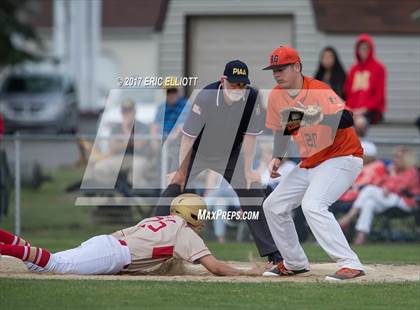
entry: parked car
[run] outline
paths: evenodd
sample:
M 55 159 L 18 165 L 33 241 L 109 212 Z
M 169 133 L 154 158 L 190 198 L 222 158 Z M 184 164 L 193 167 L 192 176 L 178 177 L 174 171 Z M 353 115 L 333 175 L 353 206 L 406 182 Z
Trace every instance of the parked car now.
M 1 87 L 0 94 L 0 112 L 4 117 L 6 132 L 11 133 L 17 130 L 34 129 L 44 129 L 55 132 L 64 132 L 75 133 L 77 129 L 79 115 L 76 91 L 74 85 L 68 77 L 54 73 L 35 73 L 12 73 L 6 77 Z

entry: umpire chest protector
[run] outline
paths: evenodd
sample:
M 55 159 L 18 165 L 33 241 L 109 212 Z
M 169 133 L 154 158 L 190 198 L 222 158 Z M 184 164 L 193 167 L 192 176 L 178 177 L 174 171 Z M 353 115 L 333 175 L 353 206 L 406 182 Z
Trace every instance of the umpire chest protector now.
M 194 150 L 207 157 L 217 157 L 229 154 L 233 151 L 239 151 L 243 140 L 243 135 L 246 133 L 258 135 L 262 132 L 262 121 L 261 108 L 257 102 L 257 91 L 251 87 L 247 88 L 244 98 L 239 101 L 235 102 L 229 104 L 225 102 L 220 82 L 216 82 L 209 85 L 199 92 L 193 104 L 192 110 L 184 126 L 184 134 L 194 137 L 198 137 L 194 145 Z

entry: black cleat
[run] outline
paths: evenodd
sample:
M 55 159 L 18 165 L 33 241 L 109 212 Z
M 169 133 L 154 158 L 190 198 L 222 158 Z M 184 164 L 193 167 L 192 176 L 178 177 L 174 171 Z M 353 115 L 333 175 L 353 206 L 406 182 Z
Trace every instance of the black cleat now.
M 310 271 L 308 269 L 294 270 L 290 270 L 285 267 L 283 263 L 284 262 L 281 262 L 275 266 L 271 269 L 272 270 L 266 271 L 261 275 L 266 276 L 292 276 L 303 273 L 308 272 Z
M 267 256 L 268 260 L 268 262 L 272 262 L 274 266 L 275 265 L 276 265 L 282 262 L 283 260 L 283 258 L 279 252 L 277 251 L 272 253 Z

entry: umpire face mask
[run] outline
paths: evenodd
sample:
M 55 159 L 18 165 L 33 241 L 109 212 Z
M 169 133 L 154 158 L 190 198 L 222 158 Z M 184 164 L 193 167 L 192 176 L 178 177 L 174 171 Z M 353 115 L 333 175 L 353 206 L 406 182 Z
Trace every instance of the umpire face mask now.
M 242 100 L 244 98 L 246 90 L 246 85 L 243 87 L 240 86 L 233 88 L 229 82 L 225 79 L 224 78 L 223 85 L 223 91 L 225 95 L 230 101 L 234 102 Z

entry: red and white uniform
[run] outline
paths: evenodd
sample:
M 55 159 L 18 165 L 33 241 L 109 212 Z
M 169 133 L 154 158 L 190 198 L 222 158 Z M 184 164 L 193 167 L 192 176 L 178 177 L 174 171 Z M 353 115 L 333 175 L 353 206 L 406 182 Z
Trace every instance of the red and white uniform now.
M 174 257 L 180 259 L 193 263 L 200 258 L 211 253 L 201 238 L 181 217 L 174 215 L 168 216 L 159 216 L 146 219 L 134 226 L 117 232 L 112 235 L 127 243 L 131 256 L 131 263 L 122 271 L 125 273 L 142 273 L 157 269 L 166 261 Z
M 116 232 L 111 235 L 103 235 L 94 237 L 81 244 L 79 247 L 53 254 L 44 269 L 38 267 L 37 271 L 45 270 L 60 273 L 83 274 L 113 274 L 122 273 L 141 274 L 156 270 L 166 261 L 174 257 L 188 261 L 192 263 L 200 258 L 211 254 L 204 242 L 188 225 L 186 221 L 180 217 L 175 215 L 147 218 L 136 225 Z
M 329 126 L 323 125 L 315 125 L 300 128 L 297 134 L 293 135 L 293 139 L 298 146 L 303 161 L 287 175 L 265 201 L 263 205 L 268 224 L 275 242 L 284 259 L 285 266 L 292 270 L 297 270 L 309 268 L 309 262 L 299 242 L 298 237 L 292 217 L 292 210 L 301 205 L 307 221 L 317 241 L 330 257 L 336 261 L 340 268 L 344 267 L 362 270 L 364 269 L 357 256 L 351 249 L 332 213 L 328 212 L 328 207 L 338 199 L 352 184 L 361 170 L 363 165 L 361 144 L 352 127 L 335 130 Z M 320 106 L 324 115 L 335 114 L 347 108 L 342 100 L 324 83 L 308 77 L 304 77 L 303 87 L 293 99 L 286 91 L 277 86 L 271 91 L 268 104 L 266 126 L 276 131 L 281 130 L 281 110 L 288 107 L 316 104 Z

